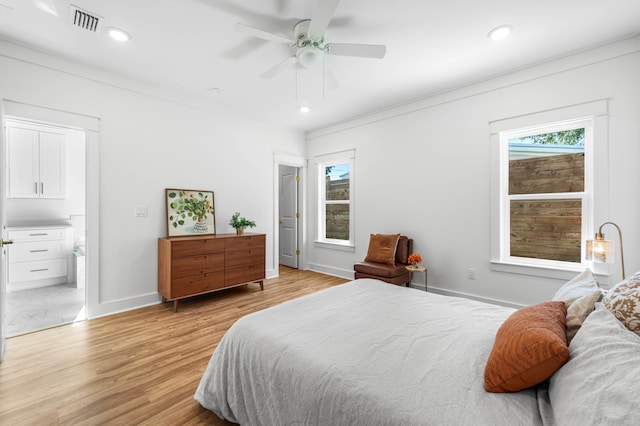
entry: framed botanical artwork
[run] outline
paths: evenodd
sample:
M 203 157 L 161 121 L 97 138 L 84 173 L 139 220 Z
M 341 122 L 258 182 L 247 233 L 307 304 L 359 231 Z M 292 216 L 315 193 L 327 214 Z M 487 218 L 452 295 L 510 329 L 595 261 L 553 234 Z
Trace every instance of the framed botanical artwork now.
M 210 191 L 178 189 L 165 189 L 167 225 L 167 237 L 179 236 L 200 235 L 215 234 L 214 192 Z

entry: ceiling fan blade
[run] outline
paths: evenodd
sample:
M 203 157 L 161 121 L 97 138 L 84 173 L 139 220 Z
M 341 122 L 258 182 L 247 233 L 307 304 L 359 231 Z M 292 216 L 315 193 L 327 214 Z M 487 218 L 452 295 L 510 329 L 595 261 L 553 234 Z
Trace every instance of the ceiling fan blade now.
M 277 12 L 281 14 L 281 13 L 285 13 L 289 8 L 289 1 L 287 0 L 276 0 L 277 5 Z
M 340 0 L 316 0 L 316 2 L 311 17 L 311 21 L 307 32 L 310 39 L 315 40 L 321 39 L 324 35 L 334 14 L 336 8 Z
M 259 76 L 264 79 L 269 79 L 273 77 L 286 69 L 290 65 L 296 64 L 297 60 L 296 56 L 291 56 L 277 64 Z
M 328 54 L 340 56 L 348 56 L 361 57 L 376 58 L 380 59 L 384 57 L 386 53 L 386 46 L 384 45 L 358 44 L 342 43 L 331 43 L 326 45 L 326 50 Z
M 290 45 L 294 43 L 293 41 L 283 36 L 265 31 L 252 27 L 239 23 L 237 23 L 234 28 L 236 31 L 240 32 L 259 38 L 266 40 L 290 44 Z

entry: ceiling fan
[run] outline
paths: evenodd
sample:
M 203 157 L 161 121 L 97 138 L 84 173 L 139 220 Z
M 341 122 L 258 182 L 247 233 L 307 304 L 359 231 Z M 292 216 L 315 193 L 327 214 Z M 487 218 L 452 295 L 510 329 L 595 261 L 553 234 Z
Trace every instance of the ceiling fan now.
M 269 79 L 276 75 L 292 63 L 297 63 L 305 68 L 313 68 L 322 62 L 325 55 L 331 55 L 376 58 L 380 59 L 384 57 L 386 52 L 386 45 L 359 44 L 345 43 L 326 43 L 325 34 L 337 6 L 340 0 L 316 0 L 311 19 L 306 19 L 299 22 L 293 27 L 293 37 L 289 38 L 239 23 L 234 27 L 238 31 L 262 39 L 286 44 L 297 49 L 294 55 L 289 57 L 269 69 L 261 75 L 262 78 Z

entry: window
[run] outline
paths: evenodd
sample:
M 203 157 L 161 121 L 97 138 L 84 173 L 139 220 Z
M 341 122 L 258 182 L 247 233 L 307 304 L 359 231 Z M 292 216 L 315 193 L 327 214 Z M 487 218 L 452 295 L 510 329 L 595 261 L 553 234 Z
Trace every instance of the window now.
M 571 268 L 584 262 L 584 242 L 588 235 L 591 206 L 591 170 L 590 163 L 592 144 L 592 120 L 570 121 L 516 130 L 500 132 L 501 170 L 500 174 L 501 188 L 501 214 L 500 259 L 507 262 L 528 265 L 561 268 Z
M 318 216 L 319 220 L 318 229 L 318 241 L 336 245 L 353 246 L 354 235 L 353 188 L 354 160 L 355 151 L 349 151 L 318 157 L 319 207 Z

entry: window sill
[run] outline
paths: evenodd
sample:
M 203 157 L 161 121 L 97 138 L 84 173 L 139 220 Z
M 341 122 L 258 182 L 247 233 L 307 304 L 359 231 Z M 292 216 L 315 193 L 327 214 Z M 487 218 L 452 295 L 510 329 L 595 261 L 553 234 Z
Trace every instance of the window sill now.
M 335 250 L 349 252 L 355 252 L 355 246 L 350 244 L 349 242 L 342 243 L 340 242 L 332 242 L 316 240 L 313 244 L 317 247 Z
M 490 261 L 490 269 L 493 271 L 504 272 L 523 275 L 564 280 L 569 280 L 575 277 L 576 275 L 584 270 L 587 267 L 583 265 L 577 265 L 574 267 L 568 267 L 558 268 L 535 265 L 526 265 L 513 262 L 497 261 Z

